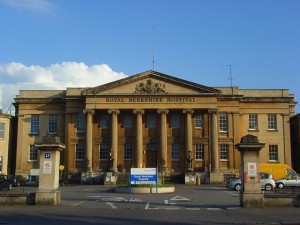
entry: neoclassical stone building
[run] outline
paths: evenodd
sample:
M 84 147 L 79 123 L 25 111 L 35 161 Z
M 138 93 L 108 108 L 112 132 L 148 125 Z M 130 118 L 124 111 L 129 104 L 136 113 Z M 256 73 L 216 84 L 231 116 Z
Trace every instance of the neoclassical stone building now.
M 0 110 L 0 173 L 4 174 L 8 174 L 9 170 L 9 162 L 10 150 L 12 149 L 12 145 L 11 141 L 12 139 L 11 135 L 12 127 L 12 117 L 11 115 L 2 113 L 2 110 Z
M 235 87 L 208 87 L 154 71 L 148 71 L 106 84 L 89 88 L 69 88 L 65 90 L 31 91 L 21 91 L 15 98 L 16 115 L 18 119 L 18 132 L 16 174 L 35 176 L 34 169 L 38 168 L 38 153 L 35 146 L 46 134 L 52 134 L 60 137 L 66 148 L 61 157 L 66 173 L 92 172 L 94 174 L 112 169 L 120 171 L 129 171 L 131 167 L 156 167 L 160 170 L 168 170 L 175 173 L 183 173 L 187 167 L 187 158 L 190 153 L 192 157 L 192 166 L 195 171 L 204 171 L 210 174 L 211 181 L 221 182 L 224 174 L 238 173 L 240 166 L 240 156 L 235 146 L 244 135 L 251 134 L 257 136 L 261 143 L 266 143 L 260 154 L 260 162 L 281 163 L 291 164 L 290 130 L 289 118 L 294 115 L 294 96 L 285 89 L 275 90 L 246 90 Z

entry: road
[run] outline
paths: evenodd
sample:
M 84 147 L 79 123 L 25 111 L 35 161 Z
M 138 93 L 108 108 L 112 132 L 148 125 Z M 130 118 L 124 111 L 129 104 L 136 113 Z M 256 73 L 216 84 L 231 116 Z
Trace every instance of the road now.
M 220 225 L 237 224 L 241 224 L 245 225 L 252 224 L 281 224 L 292 225 L 300 224 L 300 214 L 299 208 L 262 208 L 248 209 L 240 208 L 239 203 L 239 192 L 229 190 L 224 187 L 207 185 L 195 186 L 176 185 L 174 193 L 166 194 L 122 194 L 113 192 L 113 187 L 109 186 L 89 185 L 80 185 L 78 186 L 61 186 L 62 196 L 61 206 L 4 206 L 0 207 L 0 224 L 105 224 L 144 224 L 142 225 L 155 224 L 175 225 L 180 224 L 188 225 L 197 224 L 216 224 Z M 34 191 L 34 188 L 26 187 L 24 191 Z

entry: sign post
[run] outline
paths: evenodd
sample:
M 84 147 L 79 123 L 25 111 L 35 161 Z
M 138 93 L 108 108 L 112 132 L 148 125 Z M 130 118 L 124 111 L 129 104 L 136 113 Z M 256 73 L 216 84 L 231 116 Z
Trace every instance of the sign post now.
M 151 188 L 151 184 L 155 184 L 156 188 L 156 193 L 158 193 L 158 183 L 157 168 L 131 168 L 130 173 L 130 192 L 132 192 L 131 185 L 134 184 L 150 184 L 150 190 Z

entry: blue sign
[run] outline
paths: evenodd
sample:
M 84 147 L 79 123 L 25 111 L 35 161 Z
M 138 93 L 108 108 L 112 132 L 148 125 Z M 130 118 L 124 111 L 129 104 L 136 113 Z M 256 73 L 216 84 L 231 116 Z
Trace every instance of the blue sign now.
M 133 184 L 155 184 L 157 181 L 157 169 L 155 168 L 131 168 L 130 179 L 130 183 Z
M 45 158 L 49 158 L 47 159 L 51 158 L 51 153 L 50 152 L 46 152 L 45 154 Z

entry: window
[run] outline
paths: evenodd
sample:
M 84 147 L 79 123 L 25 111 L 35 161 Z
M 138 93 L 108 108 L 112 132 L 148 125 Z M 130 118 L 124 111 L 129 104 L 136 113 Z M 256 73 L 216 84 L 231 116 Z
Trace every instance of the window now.
M 277 128 L 277 121 L 276 114 L 268 114 L 268 129 L 271 130 L 276 130 Z
M 150 128 L 156 128 L 156 115 L 148 115 L 147 118 L 147 127 Z
M 30 131 L 31 134 L 38 134 L 39 132 L 39 115 L 31 115 L 30 124 L 31 124 Z
M 38 159 L 38 150 L 34 145 L 30 145 L 29 157 L 29 161 L 37 161 Z
M 221 144 L 220 147 L 220 160 L 228 160 L 229 147 L 228 144 Z
M 124 160 L 132 160 L 132 145 L 130 144 L 125 144 L 124 147 Z
M 49 119 L 48 124 L 49 134 L 56 134 L 57 132 L 57 116 L 55 115 L 49 115 Z
M 84 144 L 76 144 L 76 159 L 77 161 L 81 161 L 84 160 L 84 151 L 85 153 L 84 148 Z
M 100 118 L 100 128 L 103 129 L 108 129 L 108 125 L 109 117 L 108 115 L 101 115 Z
M 195 160 L 204 160 L 204 144 L 196 144 L 195 149 Z
M 132 128 L 133 126 L 133 117 L 131 116 L 124 116 L 124 128 Z
M 180 128 L 180 116 L 178 115 L 171 115 L 171 119 L 170 124 L 171 122 L 171 128 Z
M 201 128 L 202 130 L 204 122 L 203 121 L 203 115 L 202 114 L 199 114 L 195 115 L 195 128 Z
M 270 145 L 269 148 L 269 161 L 278 161 L 278 146 L 276 145 Z
M 35 183 L 38 181 L 37 176 L 31 175 L 28 176 L 28 181 L 30 184 Z
M 258 123 L 257 114 L 249 114 L 249 130 L 257 130 L 258 128 Z
M 101 144 L 99 149 L 100 153 L 99 151 L 100 159 L 101 160 L 107 160 L 108 158 L 107 145 L 105 144 Z
M 180 159 L 180 144 L 172 144 L 171 155 L 173 161 L 179 161 Z
M 4 139 L 5 125 L 5 123 L 1 122 L 0 123 L 0 139 Z
M 78 113 L 76 121 L 77 132 L 84 132 L 85 130 L 85 115 L 82 113 Z
M 153 151 L 157 150 L 157 144 L 151 143 L 149 143 L 149 145 L 148 143 L 146 147 L 147 151 Z
M 219 116 L 220 131 L 223 131 L 224 132 L 228 131 L 228 113 L 226 112 L 221 112 Z

